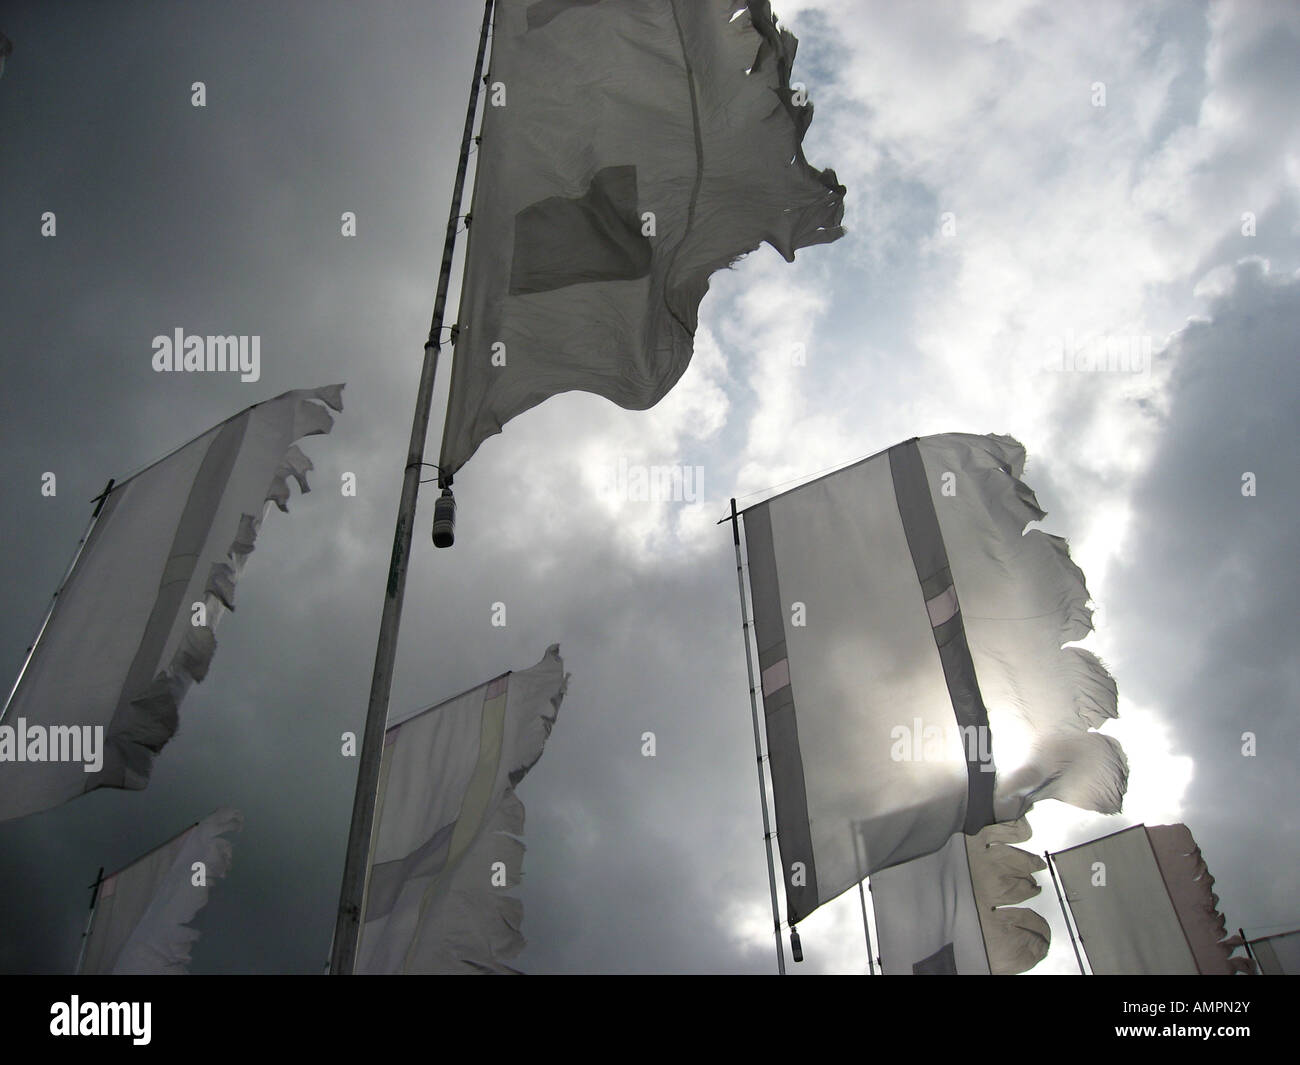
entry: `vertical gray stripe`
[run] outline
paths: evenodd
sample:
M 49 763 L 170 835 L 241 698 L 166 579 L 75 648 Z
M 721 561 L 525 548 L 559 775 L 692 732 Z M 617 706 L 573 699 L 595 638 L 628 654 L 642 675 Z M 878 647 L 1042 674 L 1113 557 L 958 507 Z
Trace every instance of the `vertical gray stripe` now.
M 978 839 L 972 844 L 972 837 L 966 836 L 962 841 L 962 863 L 966 873 L 965 883 L 970 887 L 972 903 L 976 913 L 980 936 L 980 955 L 984 960 L 985 970 L 989 975 L 994 973 L 988 950 L 990 931 L 985 929 L 984 906 L 974 884 L 971 854 L 972 845 L 979 847 Z M 994 908 L 990 907 L 990 914 Z M 994 935 L 999 934 L 993 930 Z
M 745 535 L 750 572 L 753 617 L 761 673 L 786 656 L 784 624 L 776 571 L 769 510 L 765 503 L 745 512 L 744 519 Z
M 765 727 L 787 906 L 787 919 L 792 925 L 803 919 L 820 904 L 792 685 L 788 685 L 770 694 L 763 692 Z M 756 638 L 762 671 L 786 656 L 784 621 L 768 506 L 763 504 L 744 512 L 744 520 Z M 805 866 L 805 883 L 800 887 L 791 885 L 791 864 L 800 861 Z
M 118 755 L 112 779 L 106 778 L 95 782 L 100 786 L 122 786 L 126 768 L 147 777 L 152 759 L 147 751 L 159 751 L 176 729 L 176 721 L 164 722 L 166 735 L 150 730 L 157 738 L 142 745 L 135 734 L 122 735 L 124 728 L 138 712 L 130 704 L 145 694 L 162 665 L 160 659 L 197 564 L 241 447 L 249 417 L 238 417 L 224 424 L 209 444 L 182 511 L 161 576 L 154 604 L 123 686 L 105 739 Z
M 931 598 L 952 583 L 947 555 L 930 491 L 929 482 L 916 438 L 888 449 L 896 500 L 920 587 L 918 594 L 924 599 Z M 986 708 L 983 703 L 962 620 L 959 595 L 957 614 L 933 630 L 956 720 L 965 736 L 971 728 L 988 737 L 986 750 L 992 755 Z M 981 771 L 979 743 L 964 742 L 968 772 L 968 794 L 964 832 L 972 835 L 993 821 L 994 772 Z

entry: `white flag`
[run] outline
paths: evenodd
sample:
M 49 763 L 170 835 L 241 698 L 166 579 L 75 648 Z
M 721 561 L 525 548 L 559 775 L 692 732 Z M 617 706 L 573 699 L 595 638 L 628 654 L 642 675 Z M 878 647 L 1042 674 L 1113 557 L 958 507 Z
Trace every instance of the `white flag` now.
M 1042 960 L 1050 945 L 1050 927 L 1039 914 L 1027 908 L 1010 905 L 1035 897 L 1041 890 L 1033 875 L 1046 867 L 1041 858 L 1008 844 L 1027 841 L 1031 833 L 1024 818 L 1014 822 L 990 825 L 974 836 L 955 834 L 943 848 L 931 854 L 874 874 L 870 880 L 884 974 L 982 974 L 1009 975 L 1025 972 Z
M 1055 798 L 1088 809 L 1115 813 L 1125 790 L 1127 766 L 1117 742 L 1090 729 L 1116 714 L 1116 686 L 1098 660 L 1086 650 L 1062 647 L 1091 629 L 1087 588 L 1062 539 L 1023 527 L 1045 515 L 1020 479 L 1025 450 L 1009 437 L 951 434 L 912 440 L 746 510 L 744 516 L 767 734 L 789 918 L 793 923 L 873 872 L 940 850 L 957 831 L 972 835 L 993 822 L 1017 820 L 1038 799 Z
M 871 890 L 882 972 L 886 975 L 987 975 L 990 969 L 973 891 L 965 836 L 958 832 L 939 850 L 872 875 Z
M 504 675 L 459 696 L 390 725 L 386 731 L 356 973 L 454 973 L 513 972 L 505 963 L 526 945 L 520 931 L 522 904 L 507 892 L 522 876 L 524 809 L 513 789 L 540 757 L 567 685 L 558 645 L 552 645 L 536 667 Z
M 1230 956 L 1242 940 L 1226 936 L 1224 917 L 1219 913 L 1211 876 L 1186 825 L 1135 826 L 1052 855 L 1093 974 L 1228 974 L 1249 969 L 1249 960 Z
M 145 788 L 155 755 L 178 729 L 178 706 L 190 684 L 204 678 L 216 646 L 214 629 L 222 614 L 234 608 L 235 583 L 254 544 L 264 513 L 272 503 L 286 511 L 292 478 L 305 493 L 311 462 L 293 442 L 305 436 L 328 432 L 334 422 L 325 405 L 340 411 L 342 384 L 308 391 L 292 391 L 241 412 L 114 488 L 107 497 L 0 722 L 0 821 L 48 809 L 98 787 Z
M 801 143 L 813 113 L 805 91 L 789 81 L 797 40 L 779 28 L 765 0 L 496 0 L 492 55 L 440 472 L 453 475 L 507 421 L 559 392 L 592 391 L 627 409 L 648 409 L 679 380 L 691 357 L 698 309 L 711 275 L 767 241 L 791 262 L 797 249 L 841 236 L 844 191 L 832 171 L 817 171 L 804 160 Z
M 192 945 L 200 935 L 187 924 L 207 902 L 211 881 L 225 876 L 230 869 L 232 846 L 222 835 L 242 828 L 242 818 L 238 812 L 224 807 L 100 883 L 79 971 L 84 974 L 186 974 Z

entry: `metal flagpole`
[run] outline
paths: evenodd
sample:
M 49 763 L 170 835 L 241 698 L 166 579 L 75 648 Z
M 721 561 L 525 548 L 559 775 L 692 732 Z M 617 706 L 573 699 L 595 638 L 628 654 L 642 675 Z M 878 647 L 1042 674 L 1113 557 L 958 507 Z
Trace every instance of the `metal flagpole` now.
M 1049 873 L 1052 879 L 1070 938 L 1081 974 L 1087 974 L 1083 963 L 1071 924 L 1070 918 L 1056 873 L 1050 852 L 1046 851 L 1044 853 Z
M 80 558 L 89 539 L 103 507 L 115 484 L 114 480 L 110 478 L 104 491 L 92 500 L 96 505 L 85 531 L 57 589 L 52 597 L 51 602 L 35 638 L 26 651 L 23 663 L 0 712 L 0 721 L 7 713 L 18 688 L 34 654 L 35 649 L 48 626 L 58 602 L 58 598 Z
M 84 960 L 85 951 L 87 946 L 89 933 L 93 924 L 99 891 L 104 879 L 104 867 L 100 866 L 95 883 L 91 885 L 92 891 L 92 898 L 90 904 L 90 912 L 85 929 L 81 938 L 81 945 L 74 973 L 80 973 Z
M 494 1 L 485 0 L 482 26 L 462 138 L 431 327 L 426 344 L 398 510 L 368 706 L 331 959 L 332 974 L 351 974 L 355 963 L 380 764 L 414 522 L 442 330 L 456 237 Z
M 859 881 L 858 886 L 865 938 L 868 955 L 869 965 L 869 975 L 875 975 L 874 960 L 866 906 L 865 893 L 863 887 L 863 882 Z
M 785 965 L 773 859 L 772 834 L 769 820 L 766 783 L 763 770 L 764 756 L 762 750 L 754 673 L 750 641 L 747 597 L 745 592 L 736 499 L 732 498 L 730 520 L 732 524 L 741 610 L 743 635 L 748 676 L 754 744 L 756 754 L 763 828 L 767 859 L 767 866 L 779 975 L 785 975 Z
M 869 975 L 875 975 L 874 961 L 863 881 L 859 879 L 858 886 L 861 910 L 869 964 Z M 861 858 L 859 852 L 859 830 L 856 822 L 851 825 L 851 831 L 857 868 L 861 870 Z
M 875 964 L 879 967 L 881 975 L 885 975 L 883 969 L 883 960 L 878 952 L 875 958 Z M 874 899 L 873 888 L 869 877 L 867 880 L 867 891 L 873 894 L 872 911 L 874 915 Z M 879 942 L 879 934 L 877 937 L 877 942 Z

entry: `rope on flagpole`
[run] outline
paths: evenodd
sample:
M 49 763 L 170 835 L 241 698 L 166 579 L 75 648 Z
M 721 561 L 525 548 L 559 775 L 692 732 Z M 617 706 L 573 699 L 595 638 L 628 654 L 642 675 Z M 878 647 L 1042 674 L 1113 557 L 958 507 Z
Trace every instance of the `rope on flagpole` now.
M 731 502 L 731 514 L 742 622 L 742 635 L 744 640 L 752 723 L 758 775 L 764 839 L 766 849 L 768 877 L 779 975 L 786 974 L 773 857 L 772 839 L 763 766 L 764 760 L 760 733 L 755 681 L 750 640 L 747 598 L 745 592 L 738 517 L 735 498 Z M 792 949 L 799 953 L 797 934 L 792 926 Z
M 1087 974 L 1083 963 L 1062 892 L 1057 876 L 1051 853 L 1045 850 L 1044 855 L 1056 892 L 1066 926 L 1081 974 Z

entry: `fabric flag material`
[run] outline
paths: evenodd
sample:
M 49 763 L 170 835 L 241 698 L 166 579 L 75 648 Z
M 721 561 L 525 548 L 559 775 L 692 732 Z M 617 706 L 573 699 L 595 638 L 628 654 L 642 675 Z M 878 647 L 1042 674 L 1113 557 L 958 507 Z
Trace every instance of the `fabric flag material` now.
M 453 474 L 507 421 L 558 393 L 583 389 L 629 409 L 648 409 L 679 380 L 691 357 L 698 310 L 711 275 L 767 241 L 791 262 L 797 249 L 840 237 L 844 190 L 833 173 L 809 166 L 800 146 L 813 114 L 804 92 L 789 81 L 798 40 L 778 26 L 766 0 L 497 0 L 492 54 L 448 409 L 440 465 L 442 476 Z
M 1278 934 L 1250 941 L 1250 946 L 1258 962 L 1261 973 L 1267 975 L 1300 975 L 1300 930 Z
M 1100 813 L 1120 810 L 1128 767 L 1117 742 L 1090 729 L 1116 714 L 1115 683 L 1093 654 L 1062 644 L 1081 639 L 1092 629 L 1087 589 L 1063 539 L 1023 527 L 1045 515 L 1021 479 L 1025 450 L 1010 437 L 948 434 L 910 441 L 749 508 L 744 518 L 769 755 L 789 917 L 792 924 L 868 875 L 942 849 L 956 832 L 972 835 L 994 822 L 1016 821 L 1039 799 L 1054 798 Z
M 873 875 L 871 885 L 883 973 L 887 974 L 1018 974 L 1031 968 L 1044 958 L 1050 945 L 1050 927 L 1034 910 L 1010 905 L 1036 896 L 1041 890 L 1033 875 L 1046 867 L 1041 858 L 1008 844 L 1027 841 L 1031 833 L 1024 818 L 1015 822 L 991 825 L 972 837 L 957 832 L 941 850 Z
M 294 442 L 305 436 L 329 432 L 334 421 L 326 407 L 342 410 L 342 384 L 313 390 L 288 392 L 234 416 L 114 488 L 105 501 L 0 721 L 0 821 L 50 809 L 97 787 L 145 788 L 155 756 L 178 729 L 178 706 L 190 684 L 204 678 L 216 646 L 214 630 L 223 613 L 234 608 L 235 586 L 271 503 L 286 511 L 292 478 L 305 493 L 311 462 Z
M 232 845 L 221 836 L 241 829 L 243 819 L 238 812 L 224 807 L 100 883 L 79 970 L 83 974 L 185 974 L 188 970 L 192 945 L 200 935 L 187 924 L 207 902 L 211 881 L 225 876 L 231 865 Z
M 1052 855 L 1093 974 L 1229 974 L 1250 969 L 1249 959 L 1230 956 L 1243 942 L 1236 937 L 1225 938 L 1225 923 L 1212 890 L 1213 880 L 1186 825 L 1135 826 Z
M 1012 975 L 1028 971 L 1045 957 L 1050 947 L 1050 926 L 1038 913 L 1029 908 L 1012 905 L 1037 896 L 1042 889 L 1034 874 L 1045 869 L 1046 863 L 1038 856 L 1009 844 L 1028 841 L 1031 834 L 1027 821 L 1023 818 L 1016 821 L 991 825 L 974 837 L 965 837 L 971 871 L 971 877 L 991 972 L 995 975 Z
M 873 875 L 870 886 L 883 975 L 990 974 L 990 969 L 972 886 L 965 836 L 956 832 L 941 849 Z
M 1198 972 L 1205 974 L 1226 974 L 1250 970 L 1249 958 L 1231 956 L 1236 948 L 1244 946 L 1244 941 L 1237 936 L 1227 936 L 1225 919 L 1218 909 L 1218 896 L 1213 893 L 1214 880 L 1190 831 L 1185 824 L 1146 827 L 1146 833 L 1166 888 L 1195 960 Z
M 523 904 L 506 892 L 522 878 L 524 808 L 514 789 L 540 757 L 568 684 L 558 646 L 552 645 L 538 664 L 528 670 L 508 673 L 459 696 L 390 725 L 386 733 L 356 973 L 514 973 L 505 963 L 526 945 L 520 930 Z

